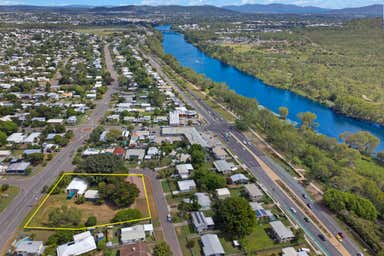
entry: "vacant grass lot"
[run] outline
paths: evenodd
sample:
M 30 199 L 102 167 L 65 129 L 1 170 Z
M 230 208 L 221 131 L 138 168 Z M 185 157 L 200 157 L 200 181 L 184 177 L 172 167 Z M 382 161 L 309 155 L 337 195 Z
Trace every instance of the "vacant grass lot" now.
M 6 208 L 13 199 L 15 197 L 16 197 L 19 192 L 19 188 L 15 186 L 11 186 L 5 191 L 0 193 L 0 213 Z

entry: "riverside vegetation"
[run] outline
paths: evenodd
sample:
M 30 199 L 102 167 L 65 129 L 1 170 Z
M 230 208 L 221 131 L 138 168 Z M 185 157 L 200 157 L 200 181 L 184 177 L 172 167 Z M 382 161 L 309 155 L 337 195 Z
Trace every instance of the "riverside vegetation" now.
M 345 22 L 342 27 L 320 27 L 294 28 L 277 32 L 247 32 L 242 25 L 229 23 L 215 23 L 198 30 L 183 30 L 187 40 L 192 43 L 211 56 L 236 67 L 247 73 L 258 77 L 268 84 L 289 90 L 324 104 L 338 112 L 352 117 L 384 124 L 384 73 L 379 71 L 384 62 L 384 33 L 380 19 L 364 19 Z
M 316 115 L 308 112 L 299 114 L 302 121 L 301 127 L 297 128 L 282 119 L 277 117 L 267 109 L 259 109 L 256 100 L 241 96 L 228 89 L 226 85 L 214 82 L 188 68 L 182 67 L 173 56 L 165 54 L 161 44 L 162 36 L 160 32 L 154 30 L 154 35 L 148 38 L 147 43 L 149 50 L 163 60 L 169 66 L 164 66 L 165 71 L 172 69 L 183 78 L 194 84 L 231 110 L 237 114 L 240 118 L 235 122 L 239 129 L 244 129 L 252 128 L 263 134 L 267 141 L 285 155 L 288 161 L 307 170 L 306 174 L 307 182 L 316 182 L 325 190 L 324 203 L 332 210 L 363 239 L 375 255 L 384 255 L 384 227 L 382 223 L 384 216 L 384 167 L 380 161 L 372 158 L 370 152 L 377 142 L 377 138 L 365 133 L 359 133 L 352 136 L 348 134 L 343 135 L 345 143 L 340 143 L 335 139 L 318 134 L 311 129 L 315 124 Z M 180 86 L 186 86 L 186 81 L 176 78 Z M 364 142 L 371 146 L 366 147 L 360 146 Z M 357 146 L 360 150 L 352 148 Z

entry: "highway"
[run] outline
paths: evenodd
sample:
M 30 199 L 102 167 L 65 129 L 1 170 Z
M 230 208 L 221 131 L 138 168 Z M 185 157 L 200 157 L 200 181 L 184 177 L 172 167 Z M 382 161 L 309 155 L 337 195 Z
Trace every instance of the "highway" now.
M 95 108 L 90 115 L 85 124 L 80 125 L 73 128 L 74 133 L 74 137 L 68 145 L 56 154 L 43 170 L 33 176 L 24 178 L 16 177 L 10 177 L 0 180 L 0 184 L 3 183 L 13 184 L 19 186 L 20 192 L 0 215 L 0 244 L 1 252 L 5 252 L 10 241 L 14 239 L 14 234 L 24 221 L 29 212 L 37 205 L 43 195 L 41 192 L 44 186 L 51 186 L 62 171 L 71 171 L 75 168 L 72 164 L 72 158 L 78 149 L 87 139 L 93 128 L 95 128 L 108 110 L 112 94 L 117 91 L 118 85 L 118 77 L 113 67 L 113 64 L 108 46 L 104 46 L 104 51 L 107 68 L 111 74 L 113 81 L 102 99 L 96 102 Z
M 360 251 L 358 246 L 343 232 L 345 237 L 341 244 L 335 237 L 336 233 L 342 231 L 338 224 L 335 221 L 322 207 L 316 203 L 312 202 L 302 186 L 281 167 L 274 163 L 260 150 L 256 146 L 251 144 L 246 136 L 222 118 L 192 91 L 187 89 L 188 94 L 182 90 L 162 72 L 161 66 L 155 58 L 151 56 L 150 62 L 168 83 L 174 86 L 183 99 L 197 111 L 207 122 L 206 129 L 210 130 L 216 133 L 219 137 L 231 150 L 234 154 L 238 156 L 239 160 L 246 165 L 251 172 L 268 192 L 273 199 L 278 202 L 280 207 L 304 230 L 307 236 L 325 255 L 356 255 Z M 284 182 L 295 195 L 295 199 L 305 205 L 310 202 L 313 205 L 311 209 L 304 209 L 310 211 L 317 220 L 329 231 L 328 236 L 316 225 L 312 221 L 306 222 L 303 217 L 309 217 L 275 181 L 280 180 Z M 323 233 L 326 237 L 326 241 L 321 241 L 318 235 Z M 292 207 L 296 210 L 296 214 L 291 211 Z M 260 163 L 265 163 L 262 169 Z M 304 193 L 308 199 L 303 198 Z M 271 169 L 268 173 L 266 169 Z

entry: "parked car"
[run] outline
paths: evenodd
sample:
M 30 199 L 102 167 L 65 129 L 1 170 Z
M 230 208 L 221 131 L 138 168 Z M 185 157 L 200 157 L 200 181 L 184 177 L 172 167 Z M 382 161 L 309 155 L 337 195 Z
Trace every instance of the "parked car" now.
M 170 214 L 167 215 L 167 220 L 168 222 L 172 222 L 172 218 Z

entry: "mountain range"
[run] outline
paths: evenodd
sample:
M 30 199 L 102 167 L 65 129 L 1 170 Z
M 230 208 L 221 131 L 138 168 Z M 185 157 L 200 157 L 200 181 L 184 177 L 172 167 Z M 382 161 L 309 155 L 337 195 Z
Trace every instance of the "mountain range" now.
M 379 4 L 360 7 L 353 8 L 335 9 L 329 9 L 311 6 L 301 6 L 286 4 L 269 4 L 265 5 L 261 4 L 246 4 L 244 5 L 237 5 L 223 6 L 222 8 L 238 12 L 245 13 L 252 13 L 283 14 L 321 14 L 336 15 L 359 16 L 368 16 L 381 17 L 383 10 L 383 5 L 379 5 Z
M 261 4 L 247 4 L 243 5 L 233 5 L 220 7 L 208 5 L 191 6 L 173 5 L 161 5 L 157 6 L 143 5 L 111 6 L 101 6 L 99 7 L 83 5 L 53 6 L 12 5 L 6 6 L 0 6 L 0 11 L 38 11 L 36 12 L 46 11 L 81 12 L 83 11 L 97 13 L 117 13 L 115 12 L 138 14 L 142 15 L 158 13 L 158 14 L 174 16 L 188 14 L 195 16 L 232 16 L 241 15 L 241 13 L 252 14 L 273 14 L 324 15 L 337 15 L 359 17 L 381 17 L 383 14 L 383 5 L 378 4 L 354 8 L 334 9 L 329 9 L 311 6 L 301 6 L 285 4 L 269 4 L 265 5 Z

